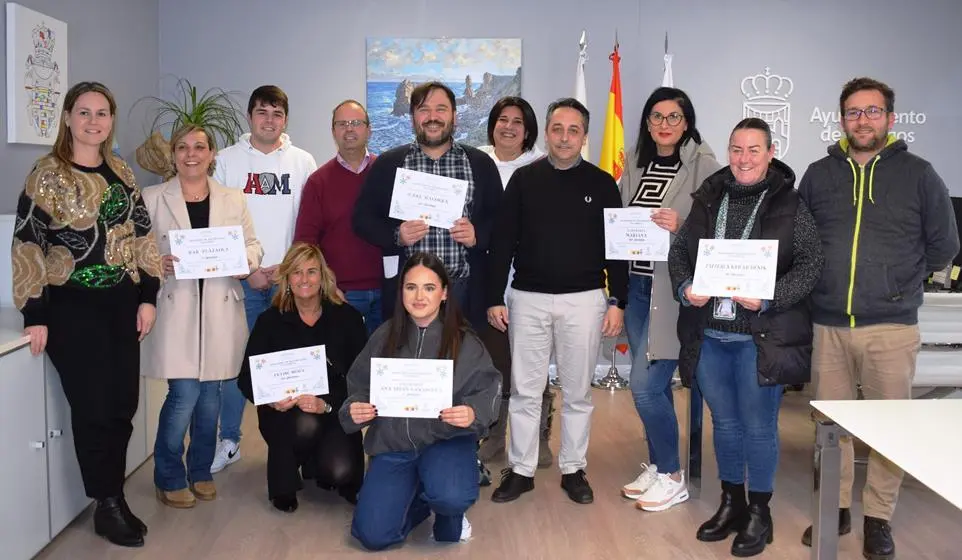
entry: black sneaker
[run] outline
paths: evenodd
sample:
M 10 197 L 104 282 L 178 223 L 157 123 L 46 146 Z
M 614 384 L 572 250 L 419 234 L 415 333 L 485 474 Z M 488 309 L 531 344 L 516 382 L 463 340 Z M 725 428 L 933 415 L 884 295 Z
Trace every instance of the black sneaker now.
M 513 501 L 517 499 L 524 493 L 534 489 L 534 478 L 521 475 L 516 473 L 509 467 L 501 471 L 502 476 L 500 485 L 493 493 L 491 498 L 493 502 L 502 503 Z
M 889 560 L 895 558 L 895 548 L 890 525 L 888 521 L 878 518 L 865 516 L 864 521 L 864 529 L 863 556 L 870 560 Z
M 587 480 L 584 470 L 579 470 L 575 473 L 562 475 L 561 486 L 566 492 L 571 500 L 580 504 L 589 504 L 593 502 L 593 492 Z

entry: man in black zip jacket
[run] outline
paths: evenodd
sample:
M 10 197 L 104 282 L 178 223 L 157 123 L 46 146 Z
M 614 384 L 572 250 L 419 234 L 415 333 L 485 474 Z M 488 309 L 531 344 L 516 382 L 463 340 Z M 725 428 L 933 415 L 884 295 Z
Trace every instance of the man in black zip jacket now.
M 841 122 L 847 137 L 829 147 L 827 156 L 809 166 L 798 189 L 815 218 L 826 259 L 822 275 L 811 296 L 814 337 L 812 371 L 817 400 L 856 399 L 855 385 L 860 382 L 865 399 L 910 399 L 920 341 L 917 312 L 923 301 L 923 282 L 929 273 L 946 268 L 961 248 L 948 189 L 928 161 L 909 153 L 905 142 L 890 134 L 895 121 L 893 89 L 871 78 L 855 78 L 844 85 L 840 98 Z M 894 558 L 894 544 L 889 523 L 895 508 L 904 471 L 872 450 L 863 495 L 865 557 L 873 560 Z M 839 534 L 850 533 L 854 457 L 851 439 L 843 436 Z M 811 526 L 803 533 L 803 543 L 811 546 Z
M 541 403 L 551 352 L 554 347 L 563 396 L 561 449 L 559 455 L 563 489 L 575 503 L 590 504 L 594 497 L 585 473 L 591 414 L 591 384 L 602 335 L 615 336 L 621 332 L 628 285 L 627 262 L 605 260 L 604 208 L 621 208 L 620 194 L 612 176 L 580 158 L 590 116 L 584 106 L 574 99 L 561 99 L 548 107 L 546 131 L 548 156 L 515 171 L 507 187 L 492 237 L 488 291 L 488 322 L 503 332 L 510 322 L 512 376 L 509 410 L 511 434 L 508 458 L 509 468 L 491 499 L 496 502 L 513 501 L 532 488 L 538 453 Z M 513 259 L 515 274 L 506 307 L 504 297 L 509 269 Z M 611 298 L 604 293 L 606 273 Z

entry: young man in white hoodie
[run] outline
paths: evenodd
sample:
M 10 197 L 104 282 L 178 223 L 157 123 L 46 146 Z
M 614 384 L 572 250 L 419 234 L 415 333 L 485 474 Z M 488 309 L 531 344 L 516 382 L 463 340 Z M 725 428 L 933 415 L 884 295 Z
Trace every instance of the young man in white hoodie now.
M 250 329 L 262 311 L 267 309 L 276 290 L 273 275 L 291 243 L 303 187 L 308 178 L 318 167 L 312 154 L 293 146 L 285 130 L 288 122 L 289 104 L 287 94 L 275 85 L 263 85 L 254 90 L 250 96 L 247 111 L 251 132 L 243 135 L 237 143 L 222 150 L 217 154 L 214 178 L 225 186 L 243 189 L 258 238 L 265 249 L 261 267 L 241 283 L 244 289 L 246 318 Z M 239 390 L 236 379 L 223 382 L 220 417 L 220 436 L 211 470 L 213 474 L 239 460 L 240 427 L 246 400 Z

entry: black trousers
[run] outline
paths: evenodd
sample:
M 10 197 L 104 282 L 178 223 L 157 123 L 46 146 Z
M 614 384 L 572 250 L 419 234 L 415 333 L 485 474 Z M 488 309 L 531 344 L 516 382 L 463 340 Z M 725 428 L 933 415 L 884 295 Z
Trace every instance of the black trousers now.
M 109 289 L 96 290 L 67 287 L 51 287 L 49 291 L 48 334 L 47 353 L 58 372 L 70 410 L 75 449 L 87 497 L 95 499 L 122 496 L 125 477 L 127 448 L 132 431 L 132 419 L 138 409 L 140 378 L 139 364 L 140 356 L 136 318 L 139 303 L 137 287 L 127 278 L 119 285 Z
M 337 420 L 336 412 L 320 415 L 306 413 L 295 407 L 285 412 L 279 412 L 267 406 L 259 406 L 258 411 L 259 429 L 268 447 L 267 467 L 268 493 L 270 498 L 293 494 L 302 488 L 301 470 L 304 478 L 314 478 L 321 487 L 336 488 L 355 493 L 360 489 L 364 473 L 364 458 L 361 433 L 346 434 Z
M 492 358 L 493 365 L 497 368 L 502 375 L 502 393 L 503 397 L 509 397 L 511 388 L 511 355 L 509 339 L 507 331 L 503 332 L 488 324 L 478 332 L 483 344 Z

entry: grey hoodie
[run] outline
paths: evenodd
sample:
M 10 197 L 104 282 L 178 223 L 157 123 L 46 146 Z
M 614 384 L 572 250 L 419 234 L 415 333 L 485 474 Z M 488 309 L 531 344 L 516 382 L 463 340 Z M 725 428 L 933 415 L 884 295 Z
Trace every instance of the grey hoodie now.
M 365 452 L 372 456 L 387 452 L 421 450 L 438 441 L 473 433 L 479 438 L 486 434 L 488 427 L 497 420 L 501 397 L 501 374 L 493 365 L 491 358 L 473 331 L 466 330 L 454 365 L 453 386 L 453 406 L 470 405 L 475 413 L 475 422 L 469 428 L 459 428 L 435 419 L 377 418 L 364 425 L 355 424 L 348 411 L 352 402 L 370 403 L 371 358 L 380 356 L 391 326 L 391 320 L 381 325 L 373 334 L 351 367 L 347 377 L 348 397 L 339 411 L 339 420 L 346 433 L 353 433 L 369 425 L 364 441 Z M 442 323 L 436 318 L 427 328 L 419 328 L 411 322 L 409 336 L 395 357 L 436 359 L 441 345 Z M 402 320 L 411 320 L 405 316 Z
M 929 162 L 908 152 L 905 142 L 890 134 L 883 150 L 865 165 L 860 166 L 848 156 L 848 141 L 844 139 L 828 148 L 828 155 L 809 166 L 799 185 L 799 193 L 814 217 L 822 244 L 825 262 L 821 277 L 811 295 L 813 321 L 821 325 L 854 327 L 885 323 L 915 325 L 923 298 L 923 283 L 928 273 L 945 268 L 959 252 L 960 247 L 954 214 L 948 190 Z

